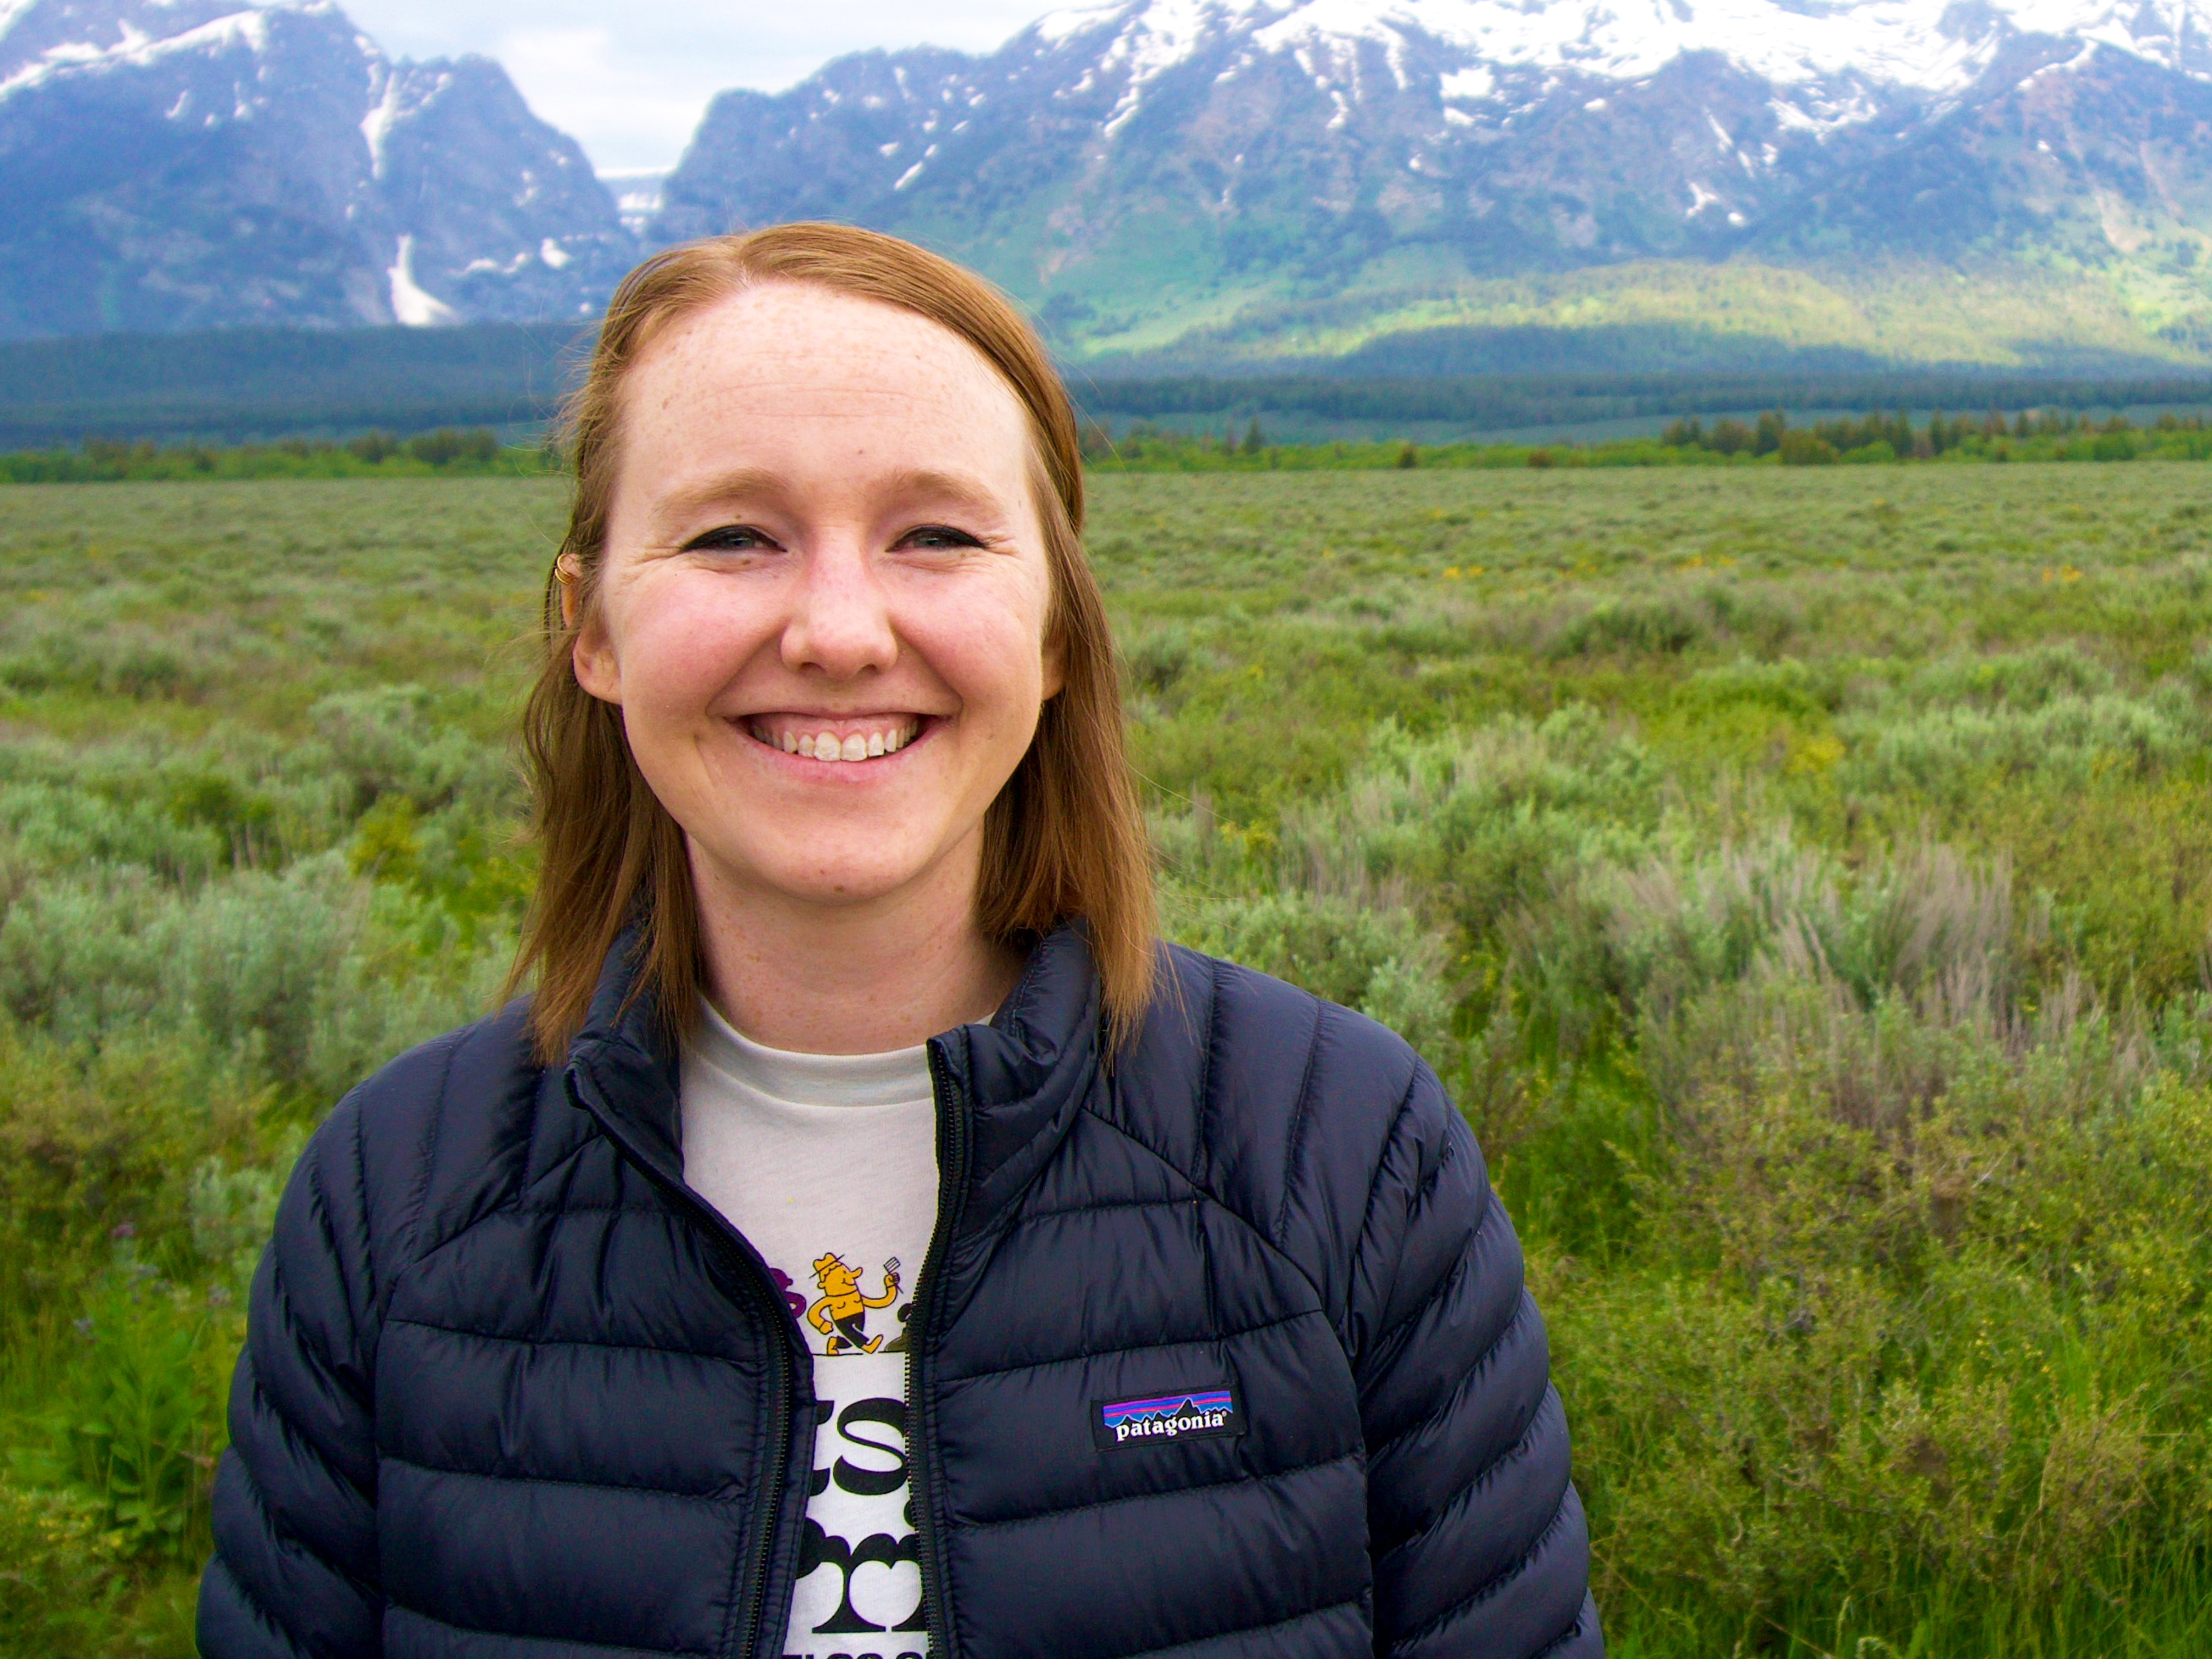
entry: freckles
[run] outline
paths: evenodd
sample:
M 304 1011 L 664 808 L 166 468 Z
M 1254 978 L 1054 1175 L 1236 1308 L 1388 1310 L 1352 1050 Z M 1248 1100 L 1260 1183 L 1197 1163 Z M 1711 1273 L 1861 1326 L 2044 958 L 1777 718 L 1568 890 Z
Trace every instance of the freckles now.
M 691 573 L 672 572 L 632 608 L 638 618 L 637 639 L 650 653 L 655 671 L 678 676 L 701 672 L 727 673 L 753 657 L 777 637 L 777 617 L 769 607 L 742 603 L 717 581 L 695 580 Z

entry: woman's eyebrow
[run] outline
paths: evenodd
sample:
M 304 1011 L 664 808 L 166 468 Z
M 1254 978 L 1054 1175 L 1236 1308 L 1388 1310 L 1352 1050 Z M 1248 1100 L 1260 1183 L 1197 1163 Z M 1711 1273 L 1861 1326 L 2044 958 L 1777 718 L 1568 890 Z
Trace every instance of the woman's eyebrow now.
M 674 536 L 700 515 L 736 501 L 767 499 L 786 506 L 804 491 L 795 491 L 785 476 L 770 469 L 748 466 L 732 469 L 672 491 L 654 504 L 652 515 L 656 530 L 663 538 Z M 869 494 L 896 503 L 921 500 L 950 503 L 995 520 L 1006 518 L 1012 509 L 999 491 L 978 476 L 937 468 L 899 468 L 871 484 Z
M 764 468 L 743 467 L 720 473 L 668 494 L 653 505 L 652 514 L 656 528 L 665 534 L 672 534 L 703 512 L 736 499 L 782 495 L 783 486 L 778 475 Z
M 898 470 L 885 479 L 884 494 L 902 498 L 921 497 L 950 501 L 989 515 L 1004 516 L 1010 508 L 999 492 L 977 477 L 935 469 L 919 468 Z

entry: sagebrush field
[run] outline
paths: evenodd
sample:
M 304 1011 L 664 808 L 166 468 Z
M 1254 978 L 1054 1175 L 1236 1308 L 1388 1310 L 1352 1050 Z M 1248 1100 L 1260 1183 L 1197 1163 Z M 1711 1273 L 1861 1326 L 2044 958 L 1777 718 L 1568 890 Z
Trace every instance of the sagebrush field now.
M 1527 1243 L 1596 1534 L 1599 1597 L 1615 1655 L 1994 1659 L 2202 1655 L 2212 1632 L 2212 467 L 2134 465 L 1146 475 L 1098 478 L 1091 544 L 1116 613 L 1173 933 L 1375 1012 L 1419 1044 L 1470 1115 Z M 243 1288 L 289 1158 L 336 1095 L 397 1049 L 482 1012 L 496 993 L 529 872 L 508 736 L 562 497 L 556 479 L 19 486 L 0 495 L 0 1655 L 182 1654 Z

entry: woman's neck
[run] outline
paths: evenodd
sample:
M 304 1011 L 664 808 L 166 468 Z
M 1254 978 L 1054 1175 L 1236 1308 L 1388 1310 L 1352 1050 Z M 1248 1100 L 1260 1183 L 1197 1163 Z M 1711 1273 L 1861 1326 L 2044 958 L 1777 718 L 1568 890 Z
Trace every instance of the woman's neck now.
M 1012 988 L 1022 966 L 1018 954 L 985 936 L 975 922 L 975 864 L 941 873 L 883 898 L 835 907 L 799 902 L 730 878 L 693 847 L 690 861 L 700 920 L 706 994 L 731 1024 L 760 1044 L 793 1052 L 826 1054 L 878 1053 L 915 1045 L 957 1024 L 988 1018 Z

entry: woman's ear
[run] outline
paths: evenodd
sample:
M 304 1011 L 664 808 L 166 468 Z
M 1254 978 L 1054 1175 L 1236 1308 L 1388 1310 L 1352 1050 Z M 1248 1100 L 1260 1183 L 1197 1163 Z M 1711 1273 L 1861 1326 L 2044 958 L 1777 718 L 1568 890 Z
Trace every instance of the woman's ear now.
M 572 668 L 580 687 L 593 697 L 617 707 L 622 703 L 619 664 L 596 612 L 576 635 L 572 647 Z
M 1048 701 L 1061 691 L 1066 679 L 1065 647 L 1059 629 L 1048 629 L 1043 644 L 1042 661 L 1042 701 Z
M 572 556 L 563 553 L 556 568 L 563 627 L 572 631 L 571 668 L 580 688 L 597 699 L 618 706 L 622 700 L 619 662 L 606 630 L 602 607 L 583 605 L 581 574 Z

